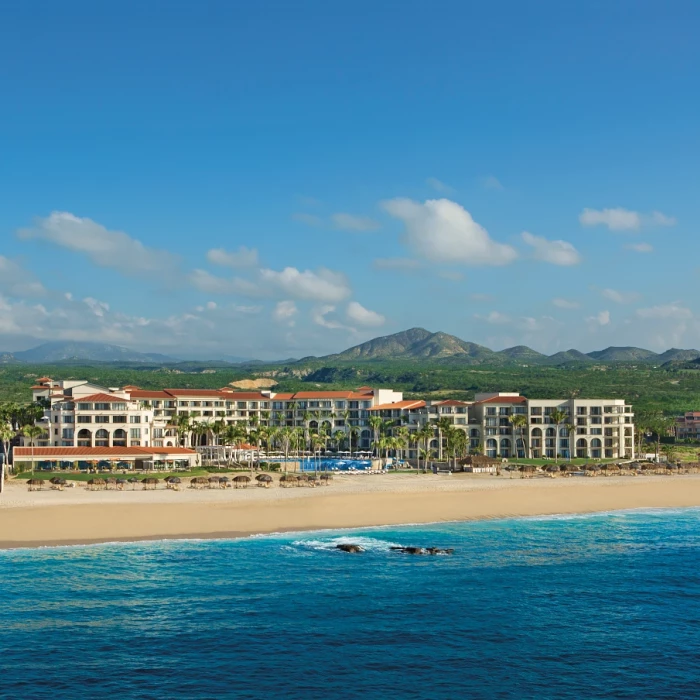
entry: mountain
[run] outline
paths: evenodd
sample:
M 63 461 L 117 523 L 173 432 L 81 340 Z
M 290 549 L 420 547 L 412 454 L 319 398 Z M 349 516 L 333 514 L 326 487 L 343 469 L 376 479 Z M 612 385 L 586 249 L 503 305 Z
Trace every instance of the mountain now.
M 547 360 L 547 356 L 532 349 L 526 346 L 520 345 L 494 353 L 508 362 L 539 364 Z
M 433 333 L 421 328 L 413 328 L 392 335 L 379 337 L 348 349 L 343 352 L 317 359 L 328 361 L 376 360 L 381 359 L 459 359 L 474 363 L 485 362 L 496 359 L 496 352 L 474 343 L 464 341 L 454 336 L 441 332 Z
M 672 348 L 657 356 L 655 359 L 658 363 L 663 364 L 670 362 L 691 362 L 700 358 L 700 351 L 692 349 L 687 350 Z
M 609 347 L 603 350 L 587 353 L 590 358 L 600 362 L 646 362 L 656 360 L 658 356 L 657 353 L 640 348 L 632 347 Z
M 546 358 L 545 363 L 549 365 L 558 365 L 570 363 L 574 363 L 591 362 L 593 358 L 575 349 L 571 349 L 566 351 L 561 351 Z
M 27 363 L 50 363 L 70 361 L 125 362 L 171 363 L 178 362 L 174 358 L 155 353 L 143 353 L 131 350 L 120 346 L 93 342 L 69 342 L 55 341 L 48 342 L 31 349 L 12 353 L 15 360 Z

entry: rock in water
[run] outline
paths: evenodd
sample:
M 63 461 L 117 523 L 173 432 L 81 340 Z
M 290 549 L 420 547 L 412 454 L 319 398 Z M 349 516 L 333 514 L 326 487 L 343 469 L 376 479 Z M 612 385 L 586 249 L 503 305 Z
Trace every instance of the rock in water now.
M 360 545 L 354 544 L 337 544 L 336 549 L 346 552 L 351 553 L 360 553 L 364 551 Z

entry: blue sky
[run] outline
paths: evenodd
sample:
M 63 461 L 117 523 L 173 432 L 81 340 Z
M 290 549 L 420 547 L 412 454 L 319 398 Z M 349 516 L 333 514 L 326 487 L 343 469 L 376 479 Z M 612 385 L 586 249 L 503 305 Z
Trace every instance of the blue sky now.
M 700 346 L 700 307 L 692 291 L 698 279 L 699 161 L 700 5 L 694 2 L 320 2 L 24 2 L 0 7 L 0 70 L 4 108 L 0 112 L 0 350 L 22 349 L 44 339 L 92 339 L 178 355 L 276 358 L 333 352 L 375 336 L 419 325 L 498 348 L 524 343 L 544 352 L 632 344 L 656 349 Z

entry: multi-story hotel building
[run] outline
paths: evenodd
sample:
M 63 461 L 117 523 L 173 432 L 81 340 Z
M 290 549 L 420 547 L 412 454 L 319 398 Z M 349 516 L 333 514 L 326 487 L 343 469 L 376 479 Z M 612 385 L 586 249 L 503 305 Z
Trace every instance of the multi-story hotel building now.
M 377 415 L 395 426 L 406 426 L 409 431 L 416 431 L 440 419 L 467 433 L 470 449 L 491 457 L 510 458 L 567 458 L 571 457 L 624 459 L 634 457 L 634 429 L 632 408 L 620 399 L 531 399 L 509 392 L 477 394 L 473 402 L 450 400 L 434 401 L 404 400 L 401 392 L 363 387 L 350 391 L 308 391 L 289 393 L 235 391 L 231 386 L 216 390 L 188 389 L 143 390 L 135 386 L 108 389 L 86 381 L 68 380 L 55 381 L 44 377 L 32 388 L 34 400 L 44 404 L 47 433 L 37 445 L 58 447 L 142 447 L 165 448 L 177 447 L 178 437 L 172 422 L 183 413 L 195 422 L 248 426 L 252 424 L 303 428 L 311 432 L 323 428 L 329 434 L 352 430 L 357 436 L 355 446 L 360 449 L 370 449 L 373 435 L 369 417 Z M 427 443 L 431 449 L 440 451 L 437 434 Z M 416 457 L 415 446 L 407 453 L 410 458 Z M 208 435 L 201 435 L 198 440 L 206 445 Z
M 685 412 L 684 415 L 676 419 L 675 431 L 677 440 L 691 439 L 690 440 L 700 441 L 700 412 L 695 411 Z

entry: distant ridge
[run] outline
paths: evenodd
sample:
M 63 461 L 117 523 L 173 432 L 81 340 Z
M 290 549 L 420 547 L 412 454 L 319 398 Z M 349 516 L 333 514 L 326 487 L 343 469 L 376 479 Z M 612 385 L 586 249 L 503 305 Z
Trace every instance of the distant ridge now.
M 609 347 L 603 350 L 586 353 L 573 349 L 558 352 L 548 356 L 523 345 L 496 351 L 442 332 L 433 333 L 423 328 L 413 328 L 390 335 L 378 337 L 350 348 L 342 352 L 322 357 L 305 358 L 299 361 L 332 362 L 394 360 L 413 360 L 428 359 L 451 364 L 460 363 L 468 365 L 488 364 L 492 365 L 523 364 L 555 366 L 569 364 L 594 363 L 624 363 L 663 364 L 669 362 L 690 362 L 700 358 L 700 351 L 690 350 L 670 349 L 660 354 L 637 347 Z
M 114 362 L 174 363 L 179 361 L 171 357 L 156 353 L 143 353 L 120 346 L 93 342 L 71 342 L 55 341 L 45 343 L 31 349 L 6 354 L 2 356 L 2 362 L 45 363 L 55 363 L 75 361 Z

